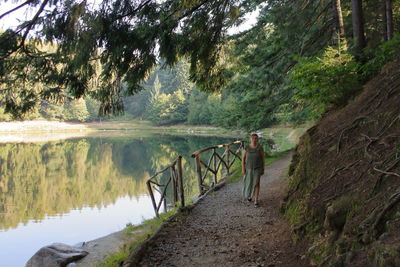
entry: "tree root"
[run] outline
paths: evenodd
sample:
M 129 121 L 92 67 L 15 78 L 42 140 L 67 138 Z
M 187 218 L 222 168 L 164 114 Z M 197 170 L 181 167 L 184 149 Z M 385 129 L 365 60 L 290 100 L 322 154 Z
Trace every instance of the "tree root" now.
M 395 86 L 391 86 L 387 92 L 387 98 L 390 98 L 394 92 L 398 87 L 398 84 L 397 83 L 392 83 L 392 85 L 395 84 L 393 85 Z M 400 74 L 399 74 L 392 76 L 392 78 L 395 82 L 396 81 L 400 79 Z
M 387 129 L 391 128 L 393 125 L 400 117 L 398 114 L 390 123 L 385 125 L 386 126 L 383 126 L 379 132 L 378 137 L 380 137 L 385 133 Z
M 368 153 L 368 149 L 370 145 L 379 140 L 379 138 L 374 137 L 370 137 L 364 134 L 362 134 L 360 135 L 368 139 L 369 141 L 365 148 L 364 149 L 365 154 L 370 158 L 372 158 L 372 156 Z
M 382 181 L 382 178 L 383 176 L 388 174 L 389 172 L 392 176 L 393 174 L 394 173 L 390 172 L 400 161 L 400 158 L 399 158 L 395 160 L 387 169 L 383 171 L 375 167 L 373 168 L 375 171 L 380 172 L 380 175 L 378 176 L 378 180 L 376 181 L 374 186 L 373 188 L 373 192 L 377 189 L 378 185 L 380 185 Z M 395 176 L 397 176 L 396 174 Z
M 370 98 L 365 106 L 366 107 L 370 107 L 373 101 L 381 94 L 382 90 L 378 90 L 378 91 L 374 96 Z
M 393 172 L 384 171 L 376 168 L 375 166 L 373 169 L 374 170 L 383 174 L 387 175 L 391 175 L 395 176 L 400 177 L 400 174 Z
M 339 154 L 340 150 L 341 141 L 345 132 L 354 128 L 357 126 L 357 122 L 361 120 L 363 120 L 367 118 L 366 116 L 361 116 L 359 117 L 358 117 L 354 120 L 353 120 L 352 124 L 348 127 L 342 130 L 341 135 L 340 133 L 339 139 L 337 145 L 337 154 Z
M 346 166 L 345 166 L 338 168 L 334 169 L 332 173 L 328 179 L 326 180 L 328 180 L 332 178 L 337 175 L 338 172 L 349 169 L 351 167 L 361 161 L 362 160 L 357 160 L 351 163 Z
M 376 230 L 381 221 L 387 212 L 393 208 L 399 201 L 400 203 L 400 191 L 398 191 L 390 197 L 389 201 L 390 202 L 386 204 L 382 211 L 380 211 L 372 226 L 372 230 Z
M 384 206 L 382 205 L 376 207 L 371 211 L 369 216 L 362 222 L 360 226 L 361 226 L 360 230 L 362 231 L 362 241 L 365 243 L 369 243 L 376 239 L 379 232 L 378 228 L 388 211 L 390 211 L 394 206 L 400 202 L 400 190 L 399 190 L 391 196 L 388 201 Z

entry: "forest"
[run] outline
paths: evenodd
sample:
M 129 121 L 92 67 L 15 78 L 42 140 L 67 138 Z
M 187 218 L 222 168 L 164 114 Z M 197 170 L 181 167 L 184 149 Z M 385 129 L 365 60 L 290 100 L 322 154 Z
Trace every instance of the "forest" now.
M 344 105 L 359 93 L 361 86 L 378 72 L 384 64 L 398 56 L 400 44 L 400 1 L 384 0 L 377 1 L 303 0 L 294 2 L 282 0 L 258 1 L 239 0 L 197 1 L 103 1 L 94 9 L 89 3 L 76 1 L 56 2 L 46 0 L 24 2 L 0 15 L 2 21 L 20 9 L 29 8 L 34 15 L 19 25 L 2 30 L 0 37 L 0 100 L 3 120 L 43 118 L 70 121 L 91 121 L 103 116 L 108 118 L 145 119 L 161 125 L 178 123 L 215 125 L 230 128 L 253 130 L 277 124 L 297 124 L 318 119 L 325 112 Z M 228 34 L 228 29 L 243 22 L 245 15 L 256 11 L 258 15 L 256 24 L 248 30 Z
M 236 260 L 246 266 L 260 259 L 263 264 L 278 257 L 284 261 L 288 256 L 315 266 L 400 266 L 400 179 L 400 67 L 400 0 L 67 0 L 0 0 L 0 121 L 41 119 L 80 122 L 103 120 L 146 120 L 156 125 L 207 125 L 251 131 L 280 126 L 312 125 L 301 137 L 296 147 L 285 154 L 279 167 L 270 167 L 263 177 L 269 179 L 262 202 L 251 204 L 243 196 L 214 192 L 208 195 L 212 198 L 225 195 L 229 201 L 220 201 L 195 224 L 195 231 L 188 231 L 197 247 L 197 236 L 218 243 L 224 250 L 216 250 L 206 242 L 210 254 L 203 257 L 201 261 L 236 253 Z M 41 220 L 46 214 L 62 213 L 72 207 L 99 207 L 104 194 L 106 204 L 122 193 L 136 198 L 146 188 L 141 178 L 146 178 L 179 155 L 207 146 L 212 140 L 207 136 L 201 142 L 188 137 L 155 138 L 151 140 L 143 137 L 118 140 L 111 144 L 102 139 L 72 140 L 42 144 L 6 144 L 0 151 L 0 172 L 8 175 L 0 178 L 0 220 L 6 218 L 10 221 L 0 226 L 6 230 L 33 219 Z M 285 234 L 289 245 L 299 246 L 300 252 L 292 253 L 271 243 Z M 190 169 L 185 186 L 193 188 L 195 172 L 186 159 L 183 166 Z M 242 235 L 222 243 L 211 225 L 230 238 L 237 234 Z M 235 216 L 243 211 L 241 217 L 231 217 L 230 222 L 240 224 L 234 227 L 219 224 L 229 216 Z M 249 224 L 261 218 L 252 230 L 240 223 L 246 219 Z M 241 29 L 249 17 L 256 20 L 249 28 Z M 164 250 L 160 248 L 161 258 L 168 260 L 176 251 L 165 256 Z M 168 249 L 174 243 L 186 249 L 180 242 L 163 242 Z M 215 225 L 207 224 L 212 212 L 215 216 Z M 257 241 L 258 248 L 251 246 L 246 237 Z M 97 179 L 97 188 L 93 189 L 90 179 Z M 178 219 L 173 222 L 174 226 L 187 221 Z M 230 205 L 233 209 L 228 212 L 221 210 Z M 276 233 L 260 229 L 276 228 Z M 191 257 L 182 254 L 183 263 Z M 246 169 L 236 172 L 246 175 Z M 248 211 L 255 212 L 251 220 Z M 269 266 L 279 266 L 280 260 Z M 196 253 L 207 249 L 198 247 Z M 269 215 L 281 220 L 270 220 Z M 146 168 L 142 162 L 151 162 Z M 172 145 L 174 138 L 179 145 Z M 32 171 L 37 175 L 34 182 Z

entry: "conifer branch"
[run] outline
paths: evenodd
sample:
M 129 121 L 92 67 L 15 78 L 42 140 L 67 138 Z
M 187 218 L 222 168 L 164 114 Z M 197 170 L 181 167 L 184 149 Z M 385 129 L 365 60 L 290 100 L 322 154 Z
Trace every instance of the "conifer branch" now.
M 21 28 L 19 31 L 25 30 L 23 35 L 22 36 L 20 44 L 13 49 L 7 53 L 1 56 L 0 59 L 2 59 L 2 60 L 8 57 L 15 52 L 22 48 L 23 48 L 24 52 L 28 54 L 24 46 L 25 46 L 25 42 L 27 38 L 30 31 L 35 24 L 40 15 L 43 11 L 47 4 L 48 4 L 49 0 L 45 0 L 41 5 L 35 15 L 25 26 L 21 27 Z
M 29 0 L 12 9 L 6 12 L 1 15 L 0 14 L 0 19 L 1 19 L 7 15 L 8 15 L 13 12 L 19 9 L 24 6 L 33 2 L 35 1 L 33 0 Z
M 116 17 L 116 20 L 119 20 L 128 16 L 132 16 L 133 15 L 140 10 L 150 3 L 153 0 L 148 0 L 144 2 L 139 5 L 138 7 L 131 11 L 127 13 Z

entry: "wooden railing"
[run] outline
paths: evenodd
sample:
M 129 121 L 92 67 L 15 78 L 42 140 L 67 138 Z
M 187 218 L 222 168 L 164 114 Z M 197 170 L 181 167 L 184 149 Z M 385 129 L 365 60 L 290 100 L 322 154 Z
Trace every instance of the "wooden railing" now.
M 228 144 L 219 145 L 202 149 L 195 152 L 191 155 L 195 160 L 195 168 L 197 175 L 199 189 L 200 195 L 201 195 L 214 186 L 218 183 L 218 173 L 222 164 L 225 168 L 227 176 L 230 174 L 230 169 L 237 158 L 241 161 L 240 150 L 244 145 L 244 141 L 236 141 Z M 211 156 L 209 158 L 207 162 L 203 161 L 200 156 L 203 152 L 212 150 Z M 213 182 L 209 185 L 205 183 L 206 177 L 210 171 L 213 175 Z M 221 156 L 216 149 L 225 148 L 225 149 Z M 232 151 L 232 147 L 237 147 L 236 151 Z M 205 171 L 202 170 L 202 165 L 205 169 Z
M 162 170 L 155 173 L 152 177 L 147 180 L 147 187 L 152 201 L 153 207 L 155 211 L 157 217 L 159 217 L 159 213 L 162 203 L 164 203 L 164 210 L 167 210 L 166 196 L 168 187 L 172 182 L 173 197 L 173 201 L 175 205 L 179 200 L 181 208 L 185 206 L 182 171 L 182 156 L 178 156 L 178 158 L 168 166 Z M 156 181 L 156 177 L 168 171 L 169 171 L 169 175 L 165 182 L 162 184 Z M 154 191 L 158 191 L 160 194 L 160 199 L 157 204 L 154 195 Z

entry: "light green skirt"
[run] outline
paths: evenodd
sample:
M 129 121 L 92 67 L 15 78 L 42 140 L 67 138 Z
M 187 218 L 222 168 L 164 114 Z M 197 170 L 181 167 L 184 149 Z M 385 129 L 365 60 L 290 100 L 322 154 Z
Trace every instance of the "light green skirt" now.
M 261 169 L 246 169 L 246 173 L 243 178 L 243 197 L 246 198 L 252 198 L 254 192 L 255 186 L 260 179 L 261 173 Z

